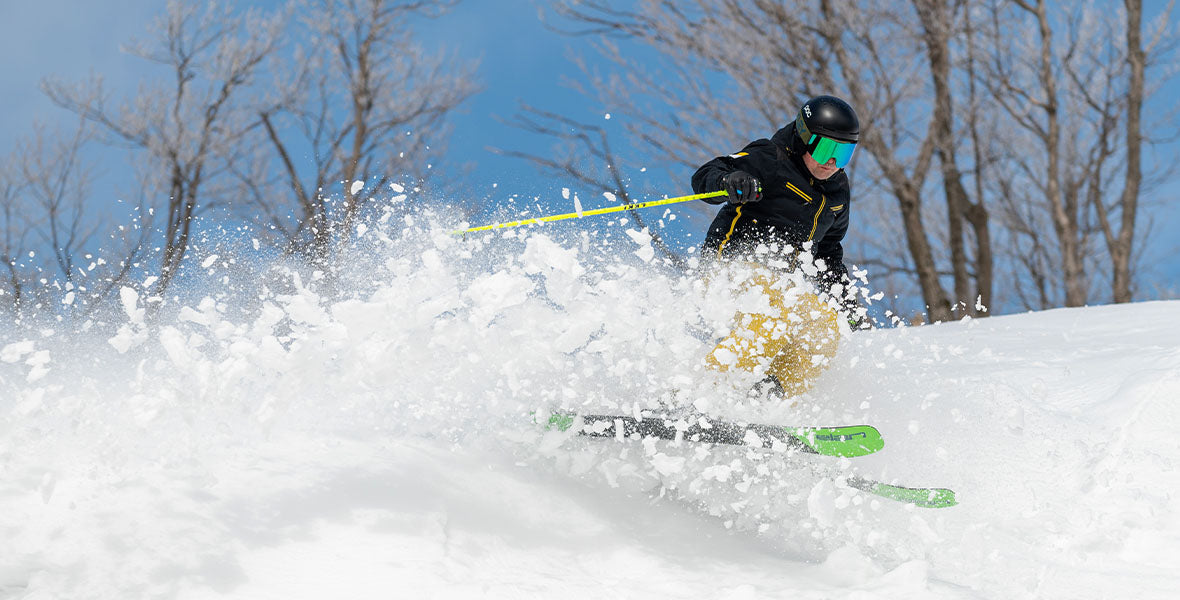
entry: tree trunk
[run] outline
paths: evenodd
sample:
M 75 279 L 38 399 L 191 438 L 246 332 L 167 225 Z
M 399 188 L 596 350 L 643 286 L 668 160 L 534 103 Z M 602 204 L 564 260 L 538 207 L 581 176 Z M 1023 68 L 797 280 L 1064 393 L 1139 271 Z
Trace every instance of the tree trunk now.
M 1034 7 L 1022 0 L 1017 0 L 1018 5 L 1037 16 L 1040 36 L 1040 64 L 1039 75 L 1045 97 L 1039 101 L 1046 117 L 1046 129 L 1042 137 L 1048 159 L 1045 192 L 1051 206 L 1051 215 L 1061 254 L 1066 307 L 1083 306 L 1087 300 L 1087 290 L 1083 255 L 1084 249 L 1081 244 L 1077 196 L 1071 193 L 1063 193 L 1061 182 L 1061 131 L 1057 85 L 1052 63 L 1053 36 L 1044 1 L 1038 0 Z
M 1146 54 L 1143 48 L 1141 36 L 1142 0 L 1124 0 L 1127 13 L 1126 35 L 1127 59 L 1130 65 L 1130 79 L 1126 102 L 1127 110 L 1127 122 L 1125 132 L 1127 148 L 1127 157 L 1124 186 L 1121 197 L 1121 227 L 1116 240 L 1109 244 L 1113 270 L 1112 293 L 1114 302 L 1124 303 L 1132 301 L 1131 276 L 1131 265 L 1137 207 L 1142 177 L 1141 156 L 1142 135 L 1141 113 L 1144 97 Z
M 923 299 L 927 307 L 929 321 L 934 322 L 952 320 L 953 313 L 950 301 L 940 283 L 933 253 L 921 217 L 921 190 L 907 182 L 902 182 L 900 187 L 895 187 L 894 193 L 898 201 L 906 234 L 907 246 L 913 261 Z
M 968 315 L 981 314 L 976 308 L 980 295 L 978 286 L 972 281 L 965 244 L 964 222 L 971 210 L 977 241 L 980 227 L 984 229 L 984 241 L 989 244 L 986 229 L 986 211 L 981 204 L 973 206 L 964 185 L 955 154 L 954 113 L 950 82 L 951 70 L 949 39 L 953 25 L 949 5 L 938 0 L 914 0 L 922 26 L 927 58 L 930 62 L 931 76 L 934 90 L 933 133 L 940 164 L 947 207 L 949 242 L 955 295 L 952 309 Z M 978 268 L 981 258 L 990 261 L 990 252 L 980 253 L 977 247 L 976 260 Z M 989 274 L 991 265 L 982 265 Z

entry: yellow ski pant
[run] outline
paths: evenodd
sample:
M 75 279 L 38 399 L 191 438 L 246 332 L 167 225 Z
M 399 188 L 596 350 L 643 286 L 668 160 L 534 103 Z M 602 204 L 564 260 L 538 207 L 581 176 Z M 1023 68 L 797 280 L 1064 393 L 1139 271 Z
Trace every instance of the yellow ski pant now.
M 749 294 L 764 294 L 764 301 L 738 303 L 756 305 L 754 310 L 739 310 L 735 316 L 732 332 L 707 355 L 706 365 L 723 373 L 735 369 L 774 376 L 788 396 L 796 396 L 808 390 L 827 367 L 837 351 L 840 334 L 836 310 L 822 301 L 808 286 L 796 283 L 785 277 L 776 277 L 774 272 L 766 267 L 750 265 L 749 275 L 741 278 L 737 297 L 749 299 Z

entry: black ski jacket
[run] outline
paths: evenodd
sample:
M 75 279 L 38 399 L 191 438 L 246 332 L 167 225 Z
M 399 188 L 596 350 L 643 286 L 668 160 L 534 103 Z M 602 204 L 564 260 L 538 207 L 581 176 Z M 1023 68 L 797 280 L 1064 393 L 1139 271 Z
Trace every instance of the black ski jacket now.
M 756 177 L 761 183 L 763 197 L 760 201 L 741 205 L 726 203 L 720 210 L 710 226 L 703 245 L 703 257 L 724 257 L 748 255 L 762 263 L 761 256 L 783 258 L 793 263 L 795 254 L 809 241 L 813 242 L 812 255 L 824 261 L 826 271 L 818 279 L 825 289 L 840 281 L 847 275 L 841 242 L 848 228 L 850 208 L 850 188 L 846 173 L 842 169 L 827 180 L 814 180 L 803 162 L 802 154 L 805 150 L 792 122 L 774 134 L 772 138 L 753 141 L 738 153 L 713 159 L 699 168 L 691 178 L 694 193 L 705 193 L 724 189 L 723 177 L 739 169 Z M 771 253 L 754 256 L 754 249 L 764 243 Z M 715 204 L 727 201 L 725 197 L 705 201 Z

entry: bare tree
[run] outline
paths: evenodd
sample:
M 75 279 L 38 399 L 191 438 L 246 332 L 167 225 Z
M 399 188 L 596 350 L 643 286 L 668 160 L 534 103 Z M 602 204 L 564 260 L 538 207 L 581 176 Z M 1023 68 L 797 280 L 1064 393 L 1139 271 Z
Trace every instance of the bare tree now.
M 26 184 L 22 181 L 17 171 L 14 167 L 16 163 L 15 154 L 0 162 L 0 259 L 3 263 L 5 273 L 3 285 L 0 289 L 0 297 L 2 304 L 14 316 L 19 315 L 22 309 L 30 300 L 29 295 L 36 293 L 40 286 L 35 283 L 36 269 L 29 267 L 25 261 L 28 250 L 31 228 L 28 222 L 29 213 L 23 205 L 22 198 Z
M 983 29 L 992 46 L 982 80 L 1006 114 L 1009 126 L 998 132 L 1010 148 L 1037 148 L 1009 156 L 1005 164 L 1018 187 L 1034 193 L 1002 196 L 1006 225 L 1013 234 L 1014 253 L 1025 257 L 1023 280 L 1040 289 L 1034 294 L 1023 294 L 1039 308 L 1061 305 L 1080 306 L 1102 298 L 1097 274 L 1109 273 L 1110 299 L 1121 303 L 1132 300 L 1137 208 L 1142 190 L 1141 146 L 1146 143 L 1141 116 L 1143 104 L 1152 92 L 1145 84 L 1147 65 L 1172 52 L 1172 42 L 1158 22 L 1149 41 L 1142 38 L 1142 5 L 1134 0 L 1124 3 L 1125 10 L 1096 4 L 1069 5 L 1057 13 L 1043 0 L 988 3 L 988 27 Z M 1056 247 L 1045 246 L 1037 237 L 1051 230 Z M 1166 24 L 1169 10 L 1159 17 Z
M 1142 148 L 1144 141 L 1142 130 L 1142 111 L 1145 100 L 1145 78 L 1147 55 L 1141 30 L 1143 9 L 1141 0 L 1124 0 L 1125 14 L 1125 44 L 1126 62 L 1129 73 L 1126 84 L 1125 102 L 1126 118 L 1124 130 L 1127 157 L 1122 191 L 1118 205 L 1121 214 L 1119 227 L 1116 232 L 1112 226 L 1110 212 L 1100 196 L 1094 196 L 1094 208 L 1105 238 L 1112 265 L 1112 294 L 1114 302 L 1130 302 L 1133 296 L 1131 270 L 1136 221 L 1142 178 Z
M 91 126 L 81 117 L 76 127 L 68 131 L 55 131 L 34 123 L 32 135 L 17 141 L 14 151 L 4 162 L 0 176 L 3 204 L 0 208 L 0 250 L 6 269 L 4 285 L 0 287 L 0 300 L 17 315 L 87 316 L 103 305 L 113 288 L 124 281 L 144 247 L 145 239 L 103 210 L 93 192 L 97 176 L 97 167 L 86 151 L 93 134 Z M 104 233 L 110 239 L 100 239 Z
M 100 125 L 109 143 L 131 147 L 150 163 L 144 185 L 165 198 L 159 275 L 152 292 L 161 299 L 179 270 L 192 239 L 194 217 L 199 210 L 214 205 L 225 191 L 225 178 L 235 160 L 240 160 L 249 123 L 243 114 L 239 95 L 252 83 L 264 58 L 274 49 L 281 22 L 254 10 L 240 13 L 211 1 L 201 9 L 195 3 L 171 0 L 163 17 L 155 24 L 155 40 L 130 47 L 131 53 L 169 69 L 172 82 L 144 85 L 133 100 L 112 108 L 100 80 L 74 88 L 55 81 L 46 81 L 42 88 L 54 102 Z
M 1082 306 L 1088 297 L 1085 272 L 1086 254 L 1085 232 L 1081 220 L 1081 204 L 1078 194 L 1082 182 L 1075 178 L 1063 182 L 1061 114 L 1062 110 L 1052 52 L 1054 40 L 1047 7 L 1042 0 L 1037 0 L 1035 5 L 1019 0 L 1014 0 L 1016 5 L 1034 16 L 1039 43 L 1029 65 L 1020 64 L 1021 55 L 1007 52 L 998 30 L 1000 15 L 998 11 L 993 18 L 993 39 L 996 46 L 994 57 L 995 68 L 988 80 L 1001 104 L 1018 123 L 1037 137 L 1046 159 L 1043 179 L 1035 177 L 1032 169 L 1039 169 L 1039 161 L 1019 163 L 1031 179 L 1039 185 L 1051 209 L 1052 223 L 1059 245 L 1066 306 Z M 1100 152 L 1090 152 L 1096 159 L 1105 155 Z
M 443 54 L 431 55 L 414 44 L 408 20 L 416 16 L 437 17 L 457 3 L 440 0 L 399 1 L 383 0 L 314 0 L 297 5 L 303 27 L 295 38 L 307 41 L 296 50 L 294 68 L 278 76 L 277 94 L 257 111 L 271 154 L 259 162 L 259 170 L 280 173 L 285 193 L 272 190 L 273 179 L 249 177 L 245 179 L 269 229 L 277 233 L 286 250 L 305 254 L 321 267 L 328 269 L 334 243 L 347 238 L 357 218 L 388 183 L 400 181 L 422 182 L 428 175 L 428 166 L 443 150 L 446 117 L 478 90 L 473 80 L 474 65 L 459 64 Z M 298 158 L 310 153 L 310 166 Z
M 72 286 L 81 271 L 76 263 L 81 250 L 91 239 L 97 230 L 97 222 L 87 222 L 84 201 L 89 195 L 94 176 L 93 165 L 84 162 L 80 154 L 90 132 L 83 121 L 70 137 L 59 140 L 52 138 L 42 126 L 36 126 L 33 138 L 17 145 L 17 162 L 29 201 L 27 210 L 40 218 L 33 229 L 39 238 L 37 246 L 47 249 L 61 281 Z
M 953 5 L 940 0 L 914 0 L 913 4 L 918 15 L 932 82 L 933 102 L 932 121 L 933 141 L 937 149 L 947 207 L 948 241 L 954 285 L 955 309 L 963 313 L 978 316 L 987 314 L 982 308 L 991 305 L 993 260 L 988 212 L 979 187 L 974 202 L 964 183 L 964 176 L 958 165 L 957 148 L 960 137 L 956 135 L 955 106 L 955 91 L 952 87 L 952 59 L 951 37 L 964 28 L 955 16 L 965 5 L 962 1 Z M 963 224 L 971 225 L 974 239 L 974 278 L 970 272 Z M 968 132 L 977 140 L 977 113 L 971 112 Z M 972 49 L 968 46 L 966 54 L 970 56 Z

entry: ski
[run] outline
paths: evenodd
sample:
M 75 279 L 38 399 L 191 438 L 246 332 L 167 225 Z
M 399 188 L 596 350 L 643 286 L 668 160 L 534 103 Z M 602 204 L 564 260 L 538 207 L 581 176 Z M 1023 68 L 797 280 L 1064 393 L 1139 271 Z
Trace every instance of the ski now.
M 943 508 L 957 505 L 957 500 L 954 491 L 946 488 L 910 488 L 885 483 L 857 476 L 851 476 L 846 479 L 849 486 L 881 497 L 925 508 Z
M 619 415 L 580 415 L 569 413 L 559 413 L 549 416 L 547 428 L 566 432 L 578 426 L 577 433 L 584 436 L 622 439 L 652 437 L 668 440 L 683 440 L 705 443 L 774 448 L 776 443 L 807 454 L 846 457 L 866 456 L 883 448 L 885 441 L 877 429 L 867 425 L 824 427 L 800 427 L 736 423 L 699 416 L 652 416 L 641 418 Z M 955 491 L 944 488 L 913 488 L 890 484 L 854 475 L 846 477 L 834 474 L 834 478 L 844 479 L 850 487 L 884 498 L 924 508 L 943 508 L 958 505 Z
M 883 448 L 885 442 L 877 429 L 867 425 L 828 427 L 801 427 L 734 423 L 701 416 L 652 416 L 639 419 L 630 416 L 614 415 L 580 415 L 561 413 L 549 417 L 547 428 L 567 431 L 576 426 L 579 434 L 594 437 L 611 437 L 622 439 L 637 437 L 652 437 L 668 440 L 682 440 L 705 443 L 775 448 L 776 444 L 805 453 L 843 457 L 858 457 L 874 453 Z

